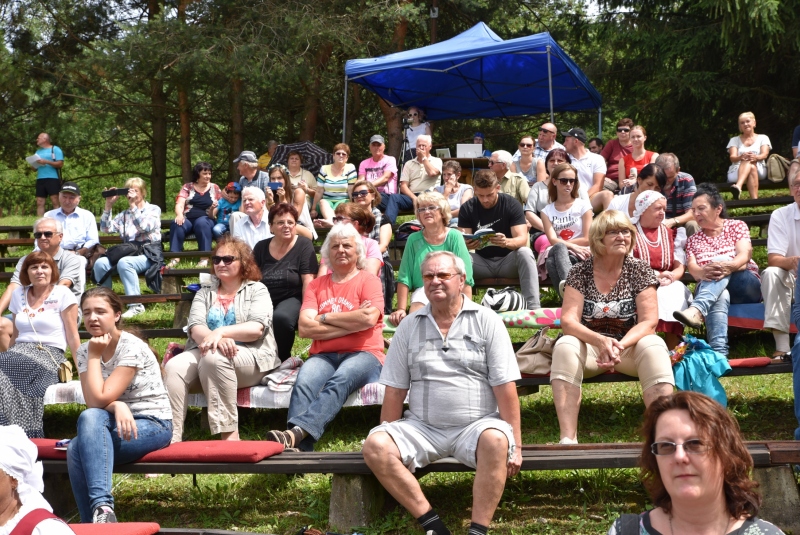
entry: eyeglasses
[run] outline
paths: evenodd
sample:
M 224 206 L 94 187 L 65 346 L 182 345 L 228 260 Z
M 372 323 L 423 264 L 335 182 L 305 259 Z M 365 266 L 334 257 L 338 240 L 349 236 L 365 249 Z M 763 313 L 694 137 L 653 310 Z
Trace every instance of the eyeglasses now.
M 274 221 L 273 224 L 279 227 L 292 227 L 296 225 L 296 222 L 292 220 L 282 220 L 278 221 Z
M 555 135 L 555 132 L 544 128 L 539 127 L 539 132 Z
M 231 255 L 222 256 L 212 255 L 212 261 L 214 265 L 218 265 L 221 261 L 225 266 L 229 265 L 236 260 L 236 257 Z
M 677 447 L 681 446 L 686 454 L 701 454 L 705 453 L 709 450 L 709 446 L 704 443 L 701 439 L 691 439 L 679 444 L 667 441 L 656 442 L 651 445 L 651 451 L 654 455 L 661 456 L 667 456 L 672 455 L 677 451 Z
M 346 157 L 349 155 L 344 151 L 338 151 L 334 153 L 337 156 L 342 156 Z
M 790 184 L 790 189 L 800 189 L 800 182 L 796 182 L 791 185 Z
M 531 143 L 519 143 L 519 147 L 522 148 L 529 148 L 533 147 L 533 144 Z
M 352 192 L 352 198 L 358 198 L 367 196 L 370 192 L 369 190 L 359 190 L 361 191 L 356 191 Z
M 432 273 L 424 274 L 423 277 L 424 280 L 430 282 L 437 278 L 441 281 L 445 281 L 449 280 L 455 276 L 460 275 L 457 273 L 441 272 Z
M 630 237 L 632 232 L 628 229 L 613 229 L 611 230 L 607 230 L 605 233 L 606 236 L 615 236 Z
M 420 214 L 428 212 L 434 212 L 439 210 L 439 206 L 435 205 L 430 205 L 428 206 L 418 207 L 417 209 L 417 213 L 421 213 Z
M 408 116 L 411 117 L 417 117 L 418 115 L 418 113 L 409 113 Z
M 630 132 L 630 128 L 623 128 L 621 127 L 616 129 L 617 132 L 624 133 Z
M 350 222 L 350 223 L 354 222 L 354 220 L 346 217 L 340 216 L 336 216 L 332 219 L 334 223 L 346 222 Z
M 559 178 L 558 181 L 563 185 L 571 185 L 575 183 L 576 183 L 577 179 L 571 178 Z
M 501 163 L 500 161 L 488 160 L 488 165 L 490 166 L 495 165 Z
M 48 239 L 54 237 L 52 236 L 56 233 L 52 231 L 45 231 L 41 232 L 34 232 L 34 236 L 37 240 L 43 237 Z

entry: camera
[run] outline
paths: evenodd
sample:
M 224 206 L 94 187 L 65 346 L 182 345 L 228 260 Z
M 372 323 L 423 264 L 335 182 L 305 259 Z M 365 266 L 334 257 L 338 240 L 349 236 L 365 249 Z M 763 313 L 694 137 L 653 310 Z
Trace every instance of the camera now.
M 116 196 L 127 196 L 130 188 L 117 188 L 115 189 L 106 190 L 101 193 L 103 198 L 108 198 Z
M 403 115 L 402 118 L 402 126 L 404 129 L 408 129 L 411 128 L 411 122 L 406 115 Z

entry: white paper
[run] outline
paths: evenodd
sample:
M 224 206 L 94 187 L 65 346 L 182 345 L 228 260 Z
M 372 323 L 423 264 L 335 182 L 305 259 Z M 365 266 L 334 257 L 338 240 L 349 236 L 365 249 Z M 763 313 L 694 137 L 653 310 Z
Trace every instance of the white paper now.
M 26 160 L 32 168 L 37 169 L 43 166 L 44 165 L 38 162 L 40 161 L 37 161 L 41 158 L 37 155 L 35 153 L 34 155 L 27 157 Z

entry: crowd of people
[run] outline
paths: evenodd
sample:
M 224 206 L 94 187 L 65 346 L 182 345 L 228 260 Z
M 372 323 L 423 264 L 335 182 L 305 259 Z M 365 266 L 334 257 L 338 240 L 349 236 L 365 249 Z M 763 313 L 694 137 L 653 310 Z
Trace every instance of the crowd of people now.
M 582 380 L 610 369 L 640 378 L 650 431 L 645 478 L 653 484 L 658 509 L 639 518 L 646 531 L 691 520 L 689 496 L 657 474 L 664 462 L 724 464 L 730 451 L 708 444 L 717 426 L 735 426 L 694 397 L 675 394 L 669 353 L 686 326 L 706 325 L 710 347 L 727 356 L 727 315 L 729 304 L 765 301 L 765 326 L 775 335 L 777 357 L 789 353 L 789 323 L 800 321 L 800 304 L 792 305 L 800 248 L 800 161 L 794 160 L 788 175 L 794 202 L 776 212 L 768 243 L 768 269 L 759 274 L 745 223 L 727 218 L 724 201 L 716 188 L 681 172 L 677 155 L 645 150 L 646 129 L 626 118 L 617 123 L 617 138 L 606 143 L 572 127 L 558 144 L 556 125 L 544 122 L 537 137 L 522 136 L 517 153 L 491 151 L 487 168 L 474 172 L 471 185 L 462 184 L 460 164 L 432 156 L 431 127 L 416 107 L 409 110 L 415 148 L 400 169 L 379 135 L 370 137 L 370 157 L 356 167 L 344 142 L 333 147 L 334 162 L 314 176 L 303 169 L 299 151 L 263 169 L 254 152 L 244 151 L 234 161 L 242 177 L 221 189 L 211 181 L 211 165 L 200 161 L 178 195 L 170 233 L 173 252 L 193 233 L 212 273 L 191 302 L 185 351 L 169 358 L 162 377 L 155 352 L 122 323 L 144 311 L 142 304 L 125 305 L 111 289 L 111 274 L 118 273 L 126 295 L 139 295 L 139 275 L 158 287 L 164 268 L 160 208 L 147 202 L 146 184 L 136 177 L 108 195 L 99 230 L 120 234 L 126 252 L 94 257 L 98 244 L 97 221 L 80 207 L 80 186 L 68 181 L 58 188 L 59 206 L 34 223 L 35 251 L 21 259 L 0 304 L 12 317 L 0 319 L 0 425 L 19 425 L 28 437 L 42 437 L 43 392 L 55 382 L 69 346 L 87 403 L 68 451 L 70 476 L 83 522 L 113 522 L 116 518 L 109 479 L 113 466 L 182 440 L 189 391 L 202 391 L 208 400 L 210 430 L 225 440 L 239 440 L 236 389 L 257 385 L 291 355 L 296 334 L 313 342 L 292 391 L 286 429 L 270 430 L 267 436 L 290 450 L 311 451 L 352 392 L 373 381 L 386 385 L 380 425 L 371 431 L 364 445 L 365 460 L 384 486 L 433 535 L 450 534 L 417 484 L 413 471 L 448 455 L 476 469 L 470 535 L 485 534 L 507 480 L 521 469 L 521 428 L 515 381 L 520 377 L 509 335 L 496 313 L 471 301 L 476 279 L 518 278 L 525 309 L 540 309 L 539 281 L 549 277 L 563 301 L 561 319 L 564 335 L 555 346 L 550 377 L 562 444 L 577 444 Z M 730 143 L 732 191 L 746 184 L 755 197 L 760 167 L 769 151 L 769 139 L 754 134 L 755 118 L 747 112 L 738 119 L 742 134 Z M 387 250 L 399 213 L 414 212 L 420 229 L 408 237 L 396 281 Z M 757 521 L 758 503 L 726 505 L 709 482 L 704 495 L 731 527 Z M 76 329 L 81 317 L 92 338 L 81 346 Z M 680 280 L 687 270 L 698 284 L 693 296 Z M 328 228 L 318 261 L 312 240 Z M 115 215 L 111 210 L 123 194 L 129 207 Z M 397 327 L 391 342 L 382 336 L 385 322 Z M 98 286 L 84 292 L 87 273 Z M 734 436 L 726 447 L 740 455 Z

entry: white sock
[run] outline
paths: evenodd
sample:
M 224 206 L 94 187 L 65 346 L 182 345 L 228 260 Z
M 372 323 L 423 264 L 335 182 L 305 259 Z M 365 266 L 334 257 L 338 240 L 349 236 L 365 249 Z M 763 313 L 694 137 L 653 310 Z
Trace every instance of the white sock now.
M 776 352 L 787 353 L 791 350 L 790 347 L 790 338 L 789 333 L 773 330 L 773 335 L 775 340 L 776 346 Z

